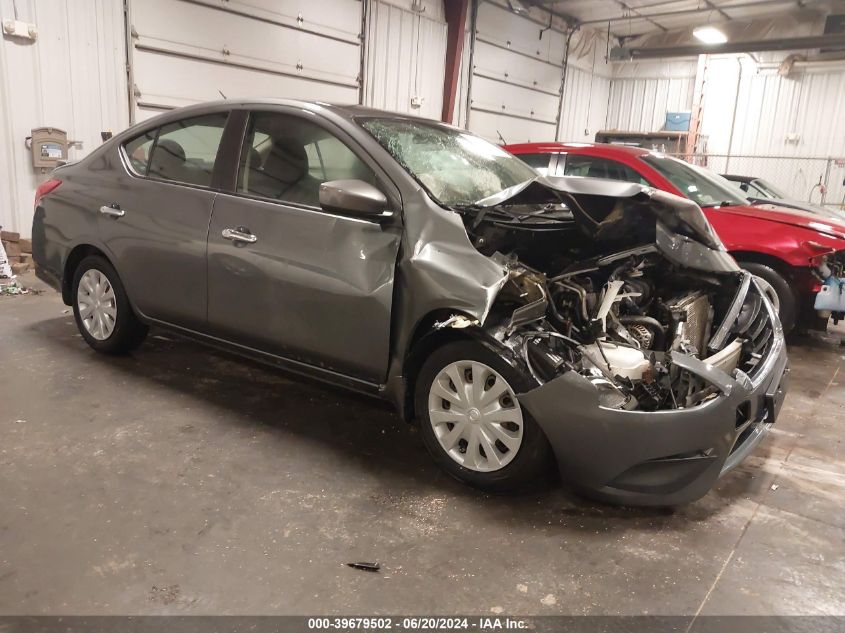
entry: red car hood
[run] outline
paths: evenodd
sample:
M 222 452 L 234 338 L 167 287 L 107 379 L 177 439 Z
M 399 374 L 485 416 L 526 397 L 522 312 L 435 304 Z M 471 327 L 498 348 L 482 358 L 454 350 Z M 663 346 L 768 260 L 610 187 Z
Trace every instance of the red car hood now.
M 759 206 L 724 206 L 719 209 L 723 212 L 785 224 L 819 232 L 838 239 L 845 239 L 845 223 L 839 222 L 795 209 L 789 209 L 772 205 L 761 205 Z

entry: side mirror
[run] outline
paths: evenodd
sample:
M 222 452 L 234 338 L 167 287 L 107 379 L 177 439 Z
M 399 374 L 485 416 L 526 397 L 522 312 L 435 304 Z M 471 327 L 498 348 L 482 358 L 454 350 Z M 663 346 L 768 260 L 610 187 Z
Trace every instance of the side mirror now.
M 361 180 L 351 179 L 330 181 L 322 183 L 319 189 L 319 200 L 321 208 L 328 212 L 334 212 L 364 218 L 387 218 L 393 214 L 388 210 L 388 202 L 386 196 L 374 186 Z

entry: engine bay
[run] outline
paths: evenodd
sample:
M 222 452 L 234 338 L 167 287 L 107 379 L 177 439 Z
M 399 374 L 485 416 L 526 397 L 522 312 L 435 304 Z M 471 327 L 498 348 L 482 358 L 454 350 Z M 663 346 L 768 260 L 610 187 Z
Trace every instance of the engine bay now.
M 469 237 L 475 248 L 501 265 L 508 276 L 482 328 L 511 353 L 540 385 L 568 372 L 577 372 L 596 387 L 601 407 L 650 411 L 695 407 L 717 396 L 720 389 L 689 369 L 688 359 L 700 360 L 731 375 L 741 366 L 750 372 L 764 353 L 765 340 L 758 347 L 752 338 L 738 335 L 734 326 L 714 341 L 714 333 L 723 321 L 736 319 L 739 313 L 729 315 L 742 284 L 743 272 L 713 272 L 671 261 L 654 242 L 655 228 L 662 221 L 642 212 L 643 199 L 632 205 L 614 198 L 611 204 L 594 204 L 597 200 L 572 197 L 543 205 L 516 204 L 466 210 L 461 213 Z M 762 300 L 743 306 L 745 326 L 763 329 Z M 470 324 L 457 317 L 444 326 L 463 327 Z

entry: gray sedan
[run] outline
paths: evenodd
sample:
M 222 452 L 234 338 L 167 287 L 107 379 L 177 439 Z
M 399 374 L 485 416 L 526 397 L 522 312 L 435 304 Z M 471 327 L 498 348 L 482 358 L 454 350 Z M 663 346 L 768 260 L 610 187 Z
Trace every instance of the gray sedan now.
M 137 125 L 111 139 L 80 162 L 57 169 L 38 189 L 33 230 L 34 254 L 39 276 L 60 290 L 89 346 L 104 354 L 128 353 L 143 341 L 149 326 L 156 326 L 314 378 L 392 401 L 403 417 L 420 425 L 422 438 L 437 463 L 459 480 L 487 490 L 513 489 L 536 482 L 554 462 L 568 483 L 601 499 L 632 504 L 675 504 L 698 498 L 755 447 L 776 417 L 785 393 L 786 357 L 781 327 L 772 306 L 752 277 L 738 269 L 694 203 L 647 187 L 582 178 L 544 179 L 499 147 L 459 129 L 431 121 L 361 108 L 280 100 L 228 101 L 178 109 Z

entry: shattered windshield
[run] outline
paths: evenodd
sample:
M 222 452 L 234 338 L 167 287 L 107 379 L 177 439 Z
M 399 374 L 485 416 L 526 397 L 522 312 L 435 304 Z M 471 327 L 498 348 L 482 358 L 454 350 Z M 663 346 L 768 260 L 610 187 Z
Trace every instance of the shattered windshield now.
M 747 201 L 736 188 L 720 177 L 703 169 L 696 168 L 683 161 L 671 157 L 654 154 L 650 154 L 641 158 L 673 184 L 684 195 L 695 202 L 701 207 L 707 207 L 745 205 Z
M 400 164 L 406 171 L 420 183 L 439 204 L 447 206 L 464 206 L 471 205 L 505 190 L 535 178 L 537 174 L 527 165 L 498 146 L 464 131 L 434 123 L 392 118 L 365 118 L 358 121 Z

